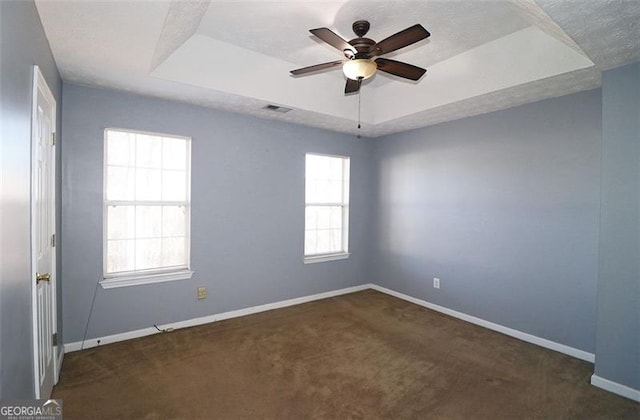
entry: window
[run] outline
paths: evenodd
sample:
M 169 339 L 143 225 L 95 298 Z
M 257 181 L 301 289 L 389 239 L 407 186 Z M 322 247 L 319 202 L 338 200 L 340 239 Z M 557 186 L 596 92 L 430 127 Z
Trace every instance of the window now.
M 101 283 L 104 288 L 126 286 L 190 278 L 190 178 L 191 138 L 111 129 L 105 129 L 104 202 L 103 216 L 104 220 L 104 279 Z
M 311 154 L 307 154 L 305 170 L 305 233 L 304 250 L 305 262 L 318 262 L 345 258 L 349 257 L 348 248 L 349 191 L 349 179 L 350 159 L 346 157 Z

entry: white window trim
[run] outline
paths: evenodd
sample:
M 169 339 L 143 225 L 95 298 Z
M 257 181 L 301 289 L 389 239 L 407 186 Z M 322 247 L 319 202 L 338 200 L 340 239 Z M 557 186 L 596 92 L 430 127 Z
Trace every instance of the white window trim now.
M 310 256 L 305 256 L 303 260 L 304 264 L 310 264 L 322 262 L 341 260 L 349 258 L 351 254 L 348 252 L 341 252 L 343 253 L 321 254 Z
M 349 228 L 350 198 L 350 157 L 341 155 L 314 153 L 305 153 L 305 161 L 307 155 L 338 158 L 343 159 L 343 200 L 339 203 L 320 203 L 306 203 L 306 189 L 305 192 L 305 213 L 308 206 L 338 206 L 342 207 L 343 226 L 342 231 L 343 251 L 332 253 L 304 255 L 304 246 L 303 247 L 303 260 L 304 264 L 309 264 L 347 259 L 351 254 L 349 251 Z M 305 187 L 306 185 L 306 176 L 305 178 Z M 347 166 L 346 162 L 349 162 Z
M 107 289 L 158 283 L 190 279 L 195 272 L 190 270 L 191 256 L 191 146 L 192 138 L 187 136 L 128 129 L 116 127 L 106 127 L 103 132 L 103 218 L 103 231 L 102 235 L 103 249 L 103 278 L 99 283 L 103 289 Z M 107 131 L 117 131 L 154 136 L 178 138 L 188 140 L 189 149 L 187 154 L 188 164 L 186 202 L 154 201 L 121 201 L 115 200 L 107 202 L 106 198 L 107 160 Z M 130 205 L 137 204 L 165 204 L 169 205 L 174 204 L 185 205 L 189 210 L 185 228 L 188 240 L 185 248 L 186 260 L 189 266 L 183 267 L 154 269 L 108 274 L 106 273 L 107 259 L 107 206 L 113 204 Z
M 150 273 L 145 275 L 141 273 L 125 275 L 120 275 L 116 277 L 105 277 L 100 283 L 103 289 L 108 289 L 122 287 L 150 284 L 180 280 L 186 280 L 191 278 L 194 272 L 187 269 L 183 269 L 179 271 L 173 271 L 165 273 Z

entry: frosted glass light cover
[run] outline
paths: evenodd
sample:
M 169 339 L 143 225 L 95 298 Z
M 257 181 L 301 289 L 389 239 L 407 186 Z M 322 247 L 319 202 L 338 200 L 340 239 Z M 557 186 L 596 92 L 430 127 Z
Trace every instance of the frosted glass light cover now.
M 368 59 L 356 59 L 347 61 L 343 65 L 343 72 L 347 78 L 354 80 L 363 79 L 367 79 L 374 75 L 377 68 L 377 64 L 373 61 Z

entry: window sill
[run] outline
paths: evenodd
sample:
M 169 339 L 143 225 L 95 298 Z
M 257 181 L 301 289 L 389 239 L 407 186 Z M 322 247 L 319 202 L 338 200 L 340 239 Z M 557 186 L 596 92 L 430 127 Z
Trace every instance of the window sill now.
M 322 255 L 314 256 L 308 256 L 304 257 L 304 264 L 308 264 L 331 261 L 339 260 L 348 259 L 351 253 L 339 253 L 337 254 Z
M 141 285 L 159 283 L 165 282 L 190 279 L 194 272 L 189 270 L 184 270 L 175 272 L 156 274 L 134 275 L 118 277 L 114 277 L 104 278 L 100 283 L 103 289 L 107 289 Z

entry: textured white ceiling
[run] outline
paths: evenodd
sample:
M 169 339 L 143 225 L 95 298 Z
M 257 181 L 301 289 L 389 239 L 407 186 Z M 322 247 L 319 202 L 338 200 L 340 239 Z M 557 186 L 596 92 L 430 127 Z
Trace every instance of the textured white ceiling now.
M 550 0 L 368 1 L 234 1 L 198 0 L 153 1 L 35 0 L 62 77 L 69 82 L 118 89 L 248 114 L 367 136 L 378 136 L 598 87 L 602 70 L 640 60 L 640 1 L 611 0 L 557 1 Z M 367 37 L 378 40 L 419 22 L 433 34 L 430 38 L 386 56 L 429 69 L 419 82 L 410 82 L 379 72 L 361 88 L 363 129 L 357 130 L 357 96 L 343 96 L 345 79 L 339 68 L 303 77 L 291 78 L 287 70 L 342 58 L 340 53 L 312 36 L 308 29 L 327 26 L 348 40 L 355 37 L 350 28 L 353 20 L 368 19 L 372 25 Z M 294 110 L 283 115 L 262 109 L 269 102 L 290 107 Z
M 613 0 L 588 1 L 585 8 L 581 3 L 573 1 L 543 0 L 537 0 L 552 19 L 553 19 L 563 28 L 565 32 L 579 44 L 581 49 L 603 70 L 615 67 L 640 60 L 640 0 Z

